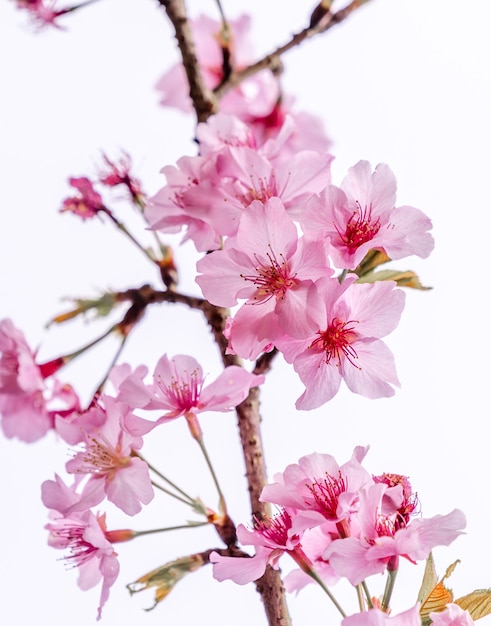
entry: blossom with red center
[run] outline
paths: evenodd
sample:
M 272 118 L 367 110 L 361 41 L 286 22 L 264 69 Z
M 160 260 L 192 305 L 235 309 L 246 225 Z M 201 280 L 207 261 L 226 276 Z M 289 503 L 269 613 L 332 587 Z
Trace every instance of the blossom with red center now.
M 355 518 L 360 529 L 357 536 L 352 535 L 345 538 L 335 539 L 328 547 L 323 555 L 338 574 L 347 578 L 351 584 L 356 586 L 373 574 L 383 573 L 387 569 L 397 569 L 398 558 L 402 556 L 413 562 L 426 559 L 433 548 L 439 545 L 449 545 L 461 534 L 466 522 L 464 514 L 457 509 L 446 515 L 439 515 L 426 519 L 414 519 L 401 528 L 398 510 L 404 498 L 399 488 L 400 503 L 394 507 L 391 513 L 383 514 L 384 496 L 389 489 L 397 489 L 384 483 L 375 483 L 359 492 L 359 509 Z M 394 500 L 394 493 L 384 504 Z
M 278 198 L 272 198 L 264 204 L 258 201 L 252 203 L 242 215 L 236 238 L 227 241 L 223 250 L 216 251 L 206 256 L 197 263 L 197 270 L 201 273 L 196 279 L 207 299 L 215 305 L 227 307 L 236 305 L 239 300 L 246 300 L 234 317 L 230 330 L 230 335 L 234 350 L 240 356 L 250 359 L 256 358 L 264 346 L 275 341 L 276 337 L 285 334 L 298 338 L 310 336 L 317 327 L 316 317 L 320 308 L 315 281 L 331 273 L 323 242 L 299 239 L 296 227 Z
M 67 472 L 88 477 L 88 481 L 83 493 L 86 497 L 80 505 L 81 509 L 98 504 L 105 497 L 130 516 L 142 511 L 142 504 L 148 504 L 153 498 L 154 494 L 148 468 L 145 462 L 134 454 L 143 444 L 141 437 L 131 435 L 120 427 L 128 412 L 128 408 L 105 395 L 101 400 L 105 404 L 97 409 L 104 413 L 106 419 L 100 426 L 90 428 L 83 432 L 83 440 L 82 449 L 66 465 Z
M 132 407 L 150 410 L 166 410 L 165 414 L 154 422 L 129 414 L 124 419 L 125 428 L 135 435 L 145 434 L 158 425 L 183 416 L 188 420 L 188 424 L 197 430 L 193 435 L 200 435 L 196 416 L 200 413 L 207 411 L 227 412 L 233 409 L 246 398 L 251 387 L 263 384 L 264 376 L 253 375 L 240 366 L 229 366 L 210 384 L 204 385 L 204 376 L 202 368 L 194 358 L 186 355 L 177 355 L 171 358 L 163 354 L 154 371 L 153 384 L 147 384 L 143 381 L 147 371 L 144 367 L 139 368 L 133 373 L 129 372 L 127 367 L 115 369 L 111 378 L 118 388 L 117 400 Z
M 80 217 L 84 220 L 93 218 L 101 211 L 105 210 L 101 195 L 95 191 L 93 184 L 87 177 L 72 178 L 69 179 L 70 185 L 76 189 L 79 194 L 65 199 L 59 212 L 71 212 Z
M 109 537 L 113 536 L 121 540 L 126 540 L 132 537 L 131 532 L 119 531 L 108 532 L 106 528 L 105 515 L 95 515 L 90 511 L 83 494 L 77 492 L 81 479 L 77 476 L 72 486 L 67 486 L 59 476 L 55 476 L 55 481 L 46 481 L 42 484 L 41 493 L 43 503 L 50 511 L 50 521 L 45 527 L 49 532 L 48 544 L 57 549 L 69 549 L 69 554 L 63 559 L 69 567 L 77 567 L 79 571 L 78 584 L 81 589 L 88 590 L 103 580 L 97 619 L 100 619 L 102 608 L 108 599 L 110 587 L 114 584 L 119 572 L 119 564 Z
M 293 531 L 292 517 L 288 511 L 283 510 L 273 517 L 255 521 L 252 531 L 240 524 L 237 528 L 237 535 L 240 542 L 244 545 L 252 545 L 256 547 L 256 553 L 252 558 L 240 557 L 226 557 L 213 552 L 210 556 L 210 560 L 213 564 L 213 577 L 220 581 L 228 579 L 242 585 L 258 579 L 263 575 L 268 564 L 277 570 L 279 558 L 287 552 L 303 570 L 307 572 L 312 571 L 312 563 L 303 550 L 300 542 L 301 534 Z
M 350 390 L 370 398 L 386 397 L 394 395 L 393 385 L 399 385 L 392 353 L 380 339 L 392 331 L 396 327 L 404 306 L 405 294 L 390 281 L 367 284 L 355 284 L 356 276 L 350 274 L 341 284 L 334 277 L 316 283 L 323 306 L 320 313 L 316 312 L 317 329 L 306 341 L 296 341 L 288 337 L 278 338 L 276 345 L 287 361 L 292 363 L 307 389 L 296 402 L 297 408 L 307 410 L 319 407 L 333 397 L 339 389 L 342 379 L 346 382 Z
M 62 383 L 52 376 L 65 362 L 61 357 L 42 364 L 35 363 L 35 354 L 29 346 L 22 332 L 14 326 L 10 319 L 0 320 L 0 415 L 2 419 L 1 425 L 5 435 L 10 438 L 16 437 L 25 442 L 31 443 L 41 438 L 51 429 L 55 427 L 56 415 L 68 415 L 80 408 L 80 400 L 70 385 Z
M 328 239 L 330 243 L 330 254 L 336 267 L 344 269 L 355 269 L 370 249 L 382 250 L 392 259 L 399 259 L 413 254 L 424 258 L 430 254 L 434 244 L 432 236 L 428 232 L 432 227 L 431 222 L 420 210 L 409 206 L 395 207 L 396 195 L 396 180 L 388 165 L 378 164 L 372 174 L 370 164 L 366 161 L 361 161 L 350 169 L 340 188 L 330 184 L 319 195 L 311 197 L 301 219 L 301 224 L 304 232 Z
M 289 465 L 283 473 L 279 473 L 274 476 L 274 483 L 266 485 L 262 491 L 260 500 L 296 510 L 295 524 L 300 527 L 312 527 L 330 521 L 332 525 L 331 531 L 345 537 L 350 534 L 350 518 L 358 507 L 358 493 L 360 489 L 373 483 L 371 476 L 360 464 L 369 448 L 357 447 L 349 461 L 340 466 L 331 455 L 315 453 L 303 457 L 295 464 Z

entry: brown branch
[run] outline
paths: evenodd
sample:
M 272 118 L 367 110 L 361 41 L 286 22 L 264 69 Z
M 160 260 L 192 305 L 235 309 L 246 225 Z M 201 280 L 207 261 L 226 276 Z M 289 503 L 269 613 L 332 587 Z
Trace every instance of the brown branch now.
M 242 70 L 231 74 L 227 80 L 214 90 L 215 95 L 219 100 L 228 92 L 235 88 L 245 80 L 262 70 L 268 68 L 274 72 L 281 66 L 280 57 L 289 50 L 297 46 L 316 35 L 323 33 L 345 20 L 350 14 L 361 6 L 367 3 L 370 0 L 354 0 L 344 8 L 334 13 L 327 12 L 325 16 L 313 25 L 305 28 L 301 31 L 293 36 L 289 41 L 255 63 L 250 65 Z
M 187 77 L 190 90 L 190 94 L 197 117 L 197 122 L 206 121 L 208 117 L 218 111 L 218 99 L 206 85 L 196 56 L 195 45 L 187 15 L 184 0 L 158 0 L 159 4 L 165 8 L 167 15 L 174 27 L 176 37 L 181 54 L 183 64 Z

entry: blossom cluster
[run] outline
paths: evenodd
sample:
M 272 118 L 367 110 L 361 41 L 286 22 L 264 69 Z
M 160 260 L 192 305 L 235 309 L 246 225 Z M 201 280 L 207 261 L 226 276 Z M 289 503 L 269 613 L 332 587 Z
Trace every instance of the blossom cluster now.
M 378 165 L 373 172 L 369 163 L 361 160 L 350 169 L 340 188 L 331 183 L 331 155 L 307 148 L 292 155 L 282 149 L 296 126 L 288 115 L 276 136 L 259 145 L 248 127 L 236 117 L 220 113 L 197 127 L 200 155 L 180 159 L 176 165 L 163 168 L 168 184 L 151 199 L 145 214 L 153 229 L 163 232 L 185 231 L 184 239 L 192 239 L 198 251 L 209 251 L 197 264 L 197 282 L 207 300 L 220 307 L 239 307 L 228 324 L 229 351 L 249 360 L 276 346 L 293 366 L 306 388 L 296 405 L 300 409 L 314 409 L 331 399 L 338 391 L 342 378 L 353 392 L 373 398 L 391 396 L 399 383 L 392 354 L 381 340 L 397 326 L 404 304 L 404 295 L 392 281 L 358 283 L 357 268 L 370 250 L 378 250 L 394 260 L 410 255 L 428 256 L 433 246 L 430 220 L 418 209 L 407 206 L 396 207 L 396 180 L 387 165 Z
M 276 349 L 291 366 L 306 388 L 296 402 L 297 410 L 312 410 L 333 399 L 343 381 L 352 392 L 371 398 L 390 397 L 399 383 L 394 358 L 383 339 L 398 326 L 406 296 L 396 283 L 373 272 L 379 264 L 413 255 L 426 258 L 433 248 L 430 219 L 416 207 L 396 204 L 397 180 L 388 165 L 357 161 L 339 184 L 333 183 L 331 142 L 317 117 L 295 111 L 293 99 L 282 92 L 277 74 L 266 68 L 222 94 L 219 112 L 196 126 L 197 155 L 183 157 L 162 169 L 167 183 L 148 200 L 126 154 L 117 162 L 104 157 L 105 167 L 95 182 L 85 176 L 69 178 L 75 193 L 64 200 L 61 209 L 87 220 L 104 214 L 158 265 L 168 293 L 175 295 L 176 280 L 164 276 L 165 259 L 143 248 L 106 205 L 96 186 L 124 188 L 153 231 L 182 234 L 182 241 L 191 241 L 201 256 L 196 265 L 196 282 L 207 304 L 232 310 L 223 334 L 228 342 L 226 353 L 251 361 Z M 260 501 L 275 508 L 275 515 L 254 518 L 252 529 L 240 524 L 236 531 L 204 446 L 199 416 L 205 412 L 230 412 L 266 379 L 238 365 L 230 365 L 212 382 L 192 355 L 161 355 L 148 382 L 148 366 L 115 365 L 107 374 L 113 394 L 100 387 L 85 409 L 73 388 L 58 379 L 58 371 L 73 354 L 41 364 L 21 333 L 8 318 L 0 321 L 0 412 L 4 434 L 30 443 L 53 431 L 74 450 L 65 467 L 71 485 L 58 475 L 42 484 L 42 501 L 49 511 L 49 545 L 68 551 L 66 562 L 79 568 L 78 585 L 85 590 L 102 582 L 98 619 L 120 569 L 114 544 L 137 536 L 137 531 L 107 529 L 105 514 L 92 511 L 106 501 L 133 517 L 155 498 L 153 474 L 167 481 L 141 454 L 146 436 L 170 421 L 181 417 L 203 450 L 220 496 L 219 514 L 178 490 L 182 501 L 204 514 L 208 523 L 228 525 L 228 535 L 218 527 L 227 549 L 192 556 L 213 564 L 214 578 L 244 584 L 257 580 L 287 552 L 299 567 L 285 577 L 286 591 L 298 591 L 314 580 L 326 590 L 343 577 L 354 586 L 364 585 L 372 575 L 397 572 L 401 557 L 413 563 L 427 559 L 434 546 L 448 545 L 461 534 L 466 522 L 460 510 L 422 519 L 417 498 L 406 476 L 388 473 L 373 477 L 362 465 L 368 448 L 356 447 L 350 460 L 340 466 L 330 454 L 313 453 L 298 460 L 263 488 Z M 248 41 L 249 19 L 246 15 L 225 25 L 203 16 L 191 22 L 195 37 L 196 53 L 207 88 L 219 90 L 229 71 L 241 71 L 254 60 Z M 421 625 L 419 605 L 396 617 L 389 616 L 389 597 L 377 600 L 367 597 L 369 611 L 344 617 L 343 626 L 366 626 L 391 622 L 395 626 Z M 191 110 L 184 68 L 178 63 L 157 84 L 162 105 Z M 16 0 L 40 22 L 54 24 L 58 16 L 91 2 L 57 11 L 52 2 Z M 458 605 L 449 604 L 445 611 L 430 616 L 436 625 L 474 622 Z M 237 544 L 255 547 L 255 554 L 247 557 Z
M 368 448 L 356 447 L 350 460 L 340 466 L 330 454 L 313 453 L 302 458 L 274 477 L 274 482 L 263 487 L 261 500 L 273 504 L 278 511 L 274 516 L 264 519 L 256 519 L 253 528 L 238 526 L 237 533 L 242 544 L 255 546 L 255 555 L 249 558 L 226 557 L 215 553 L 211 555 L 214 577 L 220 581 L 229 579 L 239 584 L 245 584 L 261 577 L 267 565 L 277 568 L 280 557 L 285 553 L 291 556 L 300 568 L 288 573 L 284 580 L 287 591 L 298 591 L 310 582 L 319 582 L 328 587 L 345 577 L 354 587 L 364 583 L 373 575 L 398 571 L 400 556 L 412 563 L 427 559 L 434 546 L 448 545 L 461 534 L 465 524 L 464 514 L 457 509 L 445 515 L 421 519 L 418 500 L 407 477 L 391 473 L 373 476 L 361 465 Z M 379 608 L 387 608 L 389 598 L 382 598 Z M 343 624 L 352 624 L 349 617 Z M 367 624 L 372 622 L 362 621 L 353 623 Z

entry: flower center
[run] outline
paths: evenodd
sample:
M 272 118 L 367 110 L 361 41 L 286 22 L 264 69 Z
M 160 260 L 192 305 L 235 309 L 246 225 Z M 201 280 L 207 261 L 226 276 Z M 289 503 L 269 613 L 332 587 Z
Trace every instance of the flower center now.
M 269 264 L 258 261 L 257 256 L 258 265 L 255 269 L 256 274 L 248 276 L 241 274 L 243 279 L 251 282 L 258 287 L 253 299 L 264 302 L 273 297 L 279 299 L 283 299 L 287 291 L 296 285 L 295 274 L 292 276 L 287 262 L 281 253 L 278 258 L 268 243 L 269 250 L 266 254 Z
M 378 232 L 381 226 L 380 219 L 372 220 L 372 209 L 371 205 L 363 209 L 357 200 L 357 209 L 351 216 L 346 225 L 345 233 L 343 234 L 338 230 L 341 240 L 348 248 L 350 254 L 353 254 L 363 244 L 371 240 Z
M 262 520 L 254 519 L 254 527 L 264 538 L 273 543 L 282 546 L 286 546 L 288 542 L 293 538 L 288 536 L 288 532 L 292 526 L 292 518 L 284 509 L 281 513 L 273 517 Z
M 343 356 L 354 366 L 357 367 L 353 360 L 358 358 L 356 351 L 351 344 L 357 340 L 358 335 L 354 330 L 354 326 L 357 322 L 352 320 L 344 322 L 337 318 L 334 318 L 326 330 L 317 332 L 318 337 L 310 344 L 309 348 L 316 346 L 320 348 L 325 354 L 325 361 L 328 365 L 333 358 L 337 361 L 336 366 L 338 366 Z
M 77 467 L 77 473 L 102 475 L 111 476 L 119 469 L 127 465 L 131 462 L 131 457 L 122 455 L 118 448 L 111 445 L 104 436 L 99 433 L 98 437 L 94 436 L 90 436 L 87 441 L 85 450 L 80 457 L 81 462 Z
M 156 381 L 169 402 L 181 411 L 186 412 L 198 405 L 200 395 L 203 383 L 203 380 L 198 376 L 198 372 L 194 371 L 182 377 L 172 378 L 170 385 L 165 385 L 161 379 Z
M 334 520 L 338 520 L 337 510 L 340 494 L 347 491 L 347 481 L 342 475 L 340 471 L 337 478 L 328 474 L 323 480 L 315 480 L 312 484 L 307 486 L 313 497 L 317 506 L 322 514 L 328 519 Z

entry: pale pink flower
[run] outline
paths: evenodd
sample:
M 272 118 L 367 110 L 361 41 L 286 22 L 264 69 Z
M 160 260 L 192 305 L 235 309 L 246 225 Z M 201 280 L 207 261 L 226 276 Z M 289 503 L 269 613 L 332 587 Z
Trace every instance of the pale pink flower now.
M 326 523 L 304 531 L 302 538 L 302 549 L 312 564 L 314 570 L 326 586 L 330 586 L 336 583 L 340 578 L 330 565 L 328 561 L 323 558 L 326 548 L 332 542 L 333 524 Z M 288 573 L 284 578 L 285 591 L 290 592 L 298 592 L 309 584 L 317 582 L 301 568 L 296 568 Z
M 331 181 L 330 164 L 333 158 L 330 154 L 306 150 L 284 158 L 270 158 L 266 153 L 244 146 L 222 148 L 216 157 L 216 181 L 207 194 L 201 201 L 208 212 L 208 218 L 217 230 L 223 221 L 222 212 L 230 211 L 233 206 L 238 212 L 248 207 L 253 201 L 258 200 L 264 203 L 272 197 L 280 198 L 292 219 L 298 219 L 312 195 L 322 190 Z M 228 224 L 223 234 L 236 234 Z
M 465 516 L 458 508 L 446 515 L 439 515 L 426 519 L 414 519 L 401 527 L 398 523 L 398 510 L 393 511 L 391 515 L 381 513 L 384 494 L 388 488 L 385 483 L 377 483 L 359 492 L 360 505 L 357 515 L 357 521 L 359 525 L 359 535 L 334 540 L 323 555 L 338 574 L 347 578 L 352 585 L 358 585 L 369 576 L 384 572 L 387 567 L 396 568 L 398 556 L 402 556 L 413 562 L 426 559 L 433 548 L 439 545 L 448 545 L 460 535 L 465 525 Z
M 198 276 L 196 280 L 208 300 L 217 306 L 234 306 L 239 300 L 246 300 L 235 316 L 230 329 L 230 336 L 236 353 L 245 358 L 254 359 L 266 344 L 274 342 L 276 337 L 285 333 L 295 337 L 307 337 L 317 329 L 316 315 L 320 306 L 314 281 L 332 273 L 322 241 L 311 241 L 298 237 L 296 226 L 287 214 L 281 201 L 277 198 L 271 198 L 264 204 L 258 201 L 252 203 L 242 216 L 236 238 L 227 241 L 223 250 L 216 251 L 206 256 L 197 263 Z
M 35 354 L 29 346 L 22 332 L 15 327 L 10 319 L 0 320 L 0 412 L 4 434 L 9 438 L 16 437 L 25 442 L 31 443 L 41 438 L 53 427 L 56 414 L 67 415 L 80 408 L 79 398 L 71 387 L 52 378 L 49 385 L 46 379 L 50 378 L 64 363 L 63 359 L 55 359 L 43 364 L 36 363 Z
M 200 198 L 206 198 L 209 187 L 216 178 L 214 162 L 210 158 L 200 157 L 183 157 L 177 161 L 177 167 L 171 166 L 164 167 L 161 171 L 166 177 L 167 185 L 150 198 L 144 212 L 152 230 L 157 230 L 168 233 L 178 233 L 184 228 L 188 228 L 182 242 L 189 239 L 193 241 L 198 251 L 204 251 L 214 250 L 220 247 L 220 236 L 225 233 L 216 230 L 209 222 L 206 212 L 201 205 Z M 233 215 L 228 220 L 235 219 Z
M 350 390 L 370 398 L 388 397 L 394 394 L 393 385 L 399 386 L 393 355 L 380 339 L 391 332 L 397 325 L 404 306 L 405 294 L 390 281 L 370 284 L 355 284 L 356 276 L 350 274 L 341 284 L 334 278 L 316 282 L 323 305 L 321 312 L 315 309 L 317 331 L 304 341 L 295 341 L 288 337 L 278 339 L 276 345 L 288 362 L 292 362 L 306 389 L 297 401 L 297 408 L 307 410 L 317 408 L 334 397 L 343 379 Z
M 68 549 L 69 553 L 64 559 L 68 567 L 79 567 L 78 586 L 83 590 L 87 590 L 102 582 L 102 587 L 97 616 L 98 621 L 101 617 L 102 609 L 109 596 L 109 590 L 116 580 L 119 573 L 119 565 L 116 554 L 111 543 L 106 538 L 105 515 L 95 516 L 92 512 L 87 510 L 82 513 L 75 513 L 68 517 L 62 516 L 56 518 L 45 526 L 50 533 L 49 538 L 49 545 L 58 549 Z
M 231 61 L 236 69 L 242 68 L 254 60 L 249 38 L 250 16 L 244 15 L 229 22 L 231 43 L 224 42 L 221 33 L 221 23 L 206 16 L 202 15 L 190 21 L 196 48 L 196 54 L 206 85 L 211 89 L 217 86 L 223 78 L 223 48 L 227 46 L 227 53 L 232 55 Z M 226 94 L 221 100 L 220 105 L 222 111 L 240 116 L 254 115 L 259 116 L 268 114 L 278 99 L 279 93 L 278 81 L 269 70 L 263 70 Z M 160 104 L 177 108 L 186 111 L 192 110 L 188 84 L 183 66 L 180 62 L 162 76 L 157 85 L 157 90 L 161 92 Z
M 76 189 L 78 193 L 64 200 L 60 212 L 69 212 L 79 216 L 84 220 L 93 218 L 101 211 L 105 210 L 101 195 L 95 191 L 93 184 L 87 177 L 72 178 L 69 179 L 70 185 Z
M 342 620 L 342 626 L 421 626 L 421 620 L 419 612 L 419 603 L 412 608 L 397 615 L 391 615 L 377 608 L 372 609 L 348 616 Z
M 304 232 L 329 239 L 331 247 L 330 252 L 335 266 L 344 269 L 354 269 L 361 261 L 370 249 L 378 249 L 383 251 L 392 259 L 400 259 L 409 255 L 417 255 L 425 259 L 433 249 L 434 243 L 432 236 L 428 232 L 432 226 L 431 221 L 418 209 L 408 206 L 395 207 L 396 195 L 396 180 L 388 165 L 378 164 L 372 174 L 370 163 L 361 161 L 350 169 L 340 188 L 333 185 L 327 187 L 317 196 L 313 196 L 307 204 L 300 222 Z
M 183 416 L 194 421 L 197 414 L 207 411 L 227 412 L 233 409 L 246 398 L 251 387 L 262 384 L 264 377 L 255 375 L 238 366 L 229 366 L 212 382 L 206 386 L 202 368 L 194 358 L 186 355 L 177 355 L 171 358 L 164 354 L 155 367 L 152 384 L 146 385 L 143 379 L 146 373 L 142 367 L 133 374 L 118 378 L 118 401 L 123 402 L 134 408 L 140 408 L 148 410 L 165 410 L 165 414 L 155 421 L 146 420 L 130 414 L 124 419 L 125 427 L 135 435 L 145 434 L 158 425 Z
M 431 612 L 429 615 L 434 626 L 473 626 L 475 623 L 468 611 L 462 609 L 458 604 L 450 603 L 442 612 Z
M 333 523 L 333 530 L 341 536 L 348 536 L 350 532 L 350 518 L 358 510 L 359 494 L 360 489 L 373 483 L 373 479 L 361 464 L 369 448 L 357 446 L 349 461 L 340 466 L 330 454 L 312 453 L 301 458 L 298 463 L 289 465 L 283 473 L 279 473 L 274 476 L 274 482 L 265 486 L 260 496 L 261 501 L 295 509 L 297 513 L 295 523 L 312 527 L 323 523 L 327 520 Z
M 283 553 L 288 553 L 303 569 L 308 571 L 312 570 L 312 564 L 303 551 L 300 543 L 301 535 L 292 531 L 292 516 L 285 509 L 275 516 L 261 521 L 255 520 L 254 529 L 249 530 L 243 525 L 237 526 L 237 535 L 240 542 L 244 545 L 254 545 L 257 553 L 251 558 L 243 557 L 228 557 L 222 556 L 215 552 L 211 553 L 210 560 L 213 564 L 213 577 L 220 581 L 228 579 L 232 580 L 236 583 L 242 585 L 256 580 L 262 576 L 268 564 L 275 569 L 279 567 L 278 562 Z
M 90 492 L 90 506 L 98 505 L 105 497 L 130 516 L 142 511 L 142 504 L 148 504 L 153 498 L 154 494 L 147 464 L 134 454 L 142 447 L 143 442 L 141 437 L 132 435 L 122 429 L 121 425 L 128 413 L 127 407 L 104 395 L 101 400 L 104 408 L 98 407 L 107 416 L 102 425 L 84 431 L 82 449 L 66 465 L 67 472 L 79 475 L 85 475 L 89 477 L 86 489 Z

